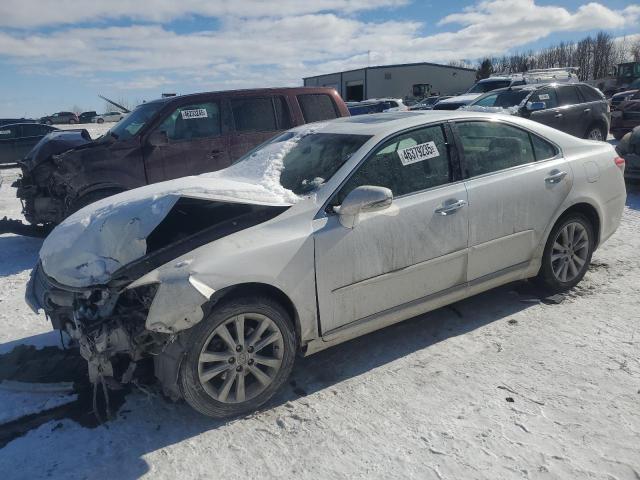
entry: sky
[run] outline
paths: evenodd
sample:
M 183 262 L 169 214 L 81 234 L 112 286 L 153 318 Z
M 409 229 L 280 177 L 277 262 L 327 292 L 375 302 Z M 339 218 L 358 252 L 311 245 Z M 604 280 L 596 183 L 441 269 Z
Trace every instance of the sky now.
M 578 39 L 603 29 L 616 37 L 640 34 L 640 3 L 618 0 L 594 2 L 579 0 L 483 0 L 479 1 L 363 0 L 180 0 L 1 0 L 0 5 L 0 117 L 35 117 L 75 107 L 85 110 L 104 111 L 105 105 L 98 94 L 133 104 L 159 97 L 162 92 L 187 93 L 225 89 L 301 85 L 303 77 L 372 65 L 415 62 L 443 62 L 464 59 L 475 63 L 479 58 L 528 49 L 538 50 L 561 40 Z

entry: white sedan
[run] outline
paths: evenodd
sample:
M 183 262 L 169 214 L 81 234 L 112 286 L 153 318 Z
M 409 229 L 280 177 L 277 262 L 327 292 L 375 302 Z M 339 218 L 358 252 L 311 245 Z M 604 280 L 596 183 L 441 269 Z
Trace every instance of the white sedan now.
M 98 115 L 92 118 L 92 123 L 116 122 L 121 120 L 127 115 L 122 112 L 113 111 L 111 112 L 107 112 L 103 114 Z
M 532 121 L 515 117 L 462 111 L 425 113 L 409 112 L 366 115 L 298 127 L 276 137 L 223 171 L 141 187 L 89 205 L 66 219 L 46 238 L 26 296 L 33 309 L 44 309 L 54 326 L 75 338 L 88 362 L 91 381 L 128 381 L 136 362 L 152 357 L 157 378 L 168 395 L 184 399 L 199 412 L 217 417 L 241 414 L 261 406 L 283 385 L 290 373 L 297 353 L 309 354 L 509 282 L 532 278 L 553 292 L 572 288 L 585 276 L 593 252 L 618 228 L 625 203 L 624 163 L 608 143 L 580 139 Z M 132 359 L 129 368 L 122 364 L 122 357 Z

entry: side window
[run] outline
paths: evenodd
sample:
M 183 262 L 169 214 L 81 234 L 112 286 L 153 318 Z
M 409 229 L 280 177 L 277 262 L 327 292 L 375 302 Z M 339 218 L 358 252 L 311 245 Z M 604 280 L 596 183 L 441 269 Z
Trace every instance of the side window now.
M 534 134 L 530 134 L 536 161 L 543 160 L 555 157 L 558 153 L 556 147 Z
M 286 100 L 283 96 L 277 96 L 273 98 L 274 102 L 277 122 L 277 128 L 280 130 L 286 130 L 291 128 L 292 126 L 289 109 Z
M 220 111 L 217 103 L 211 102 L 193 104 L 179 107 L 170 115 L 164 120 L 158 128 L 159 131 L 165 131 L 170 141 L 180 141 L 211 137 L 220 135 Z
M 475 121 L 477 122 L 459 122 L 457 126 L 466 164 L 468 177 L 473 177 L 533 162 L 535 159 L 530 138 L 528 132 L 506 124 L 495 122 Z
M 5 140 L 17 138 L 17 127 L 11 127 L 1 126 L 0 129 L 0 140 Z
M 529 97 L 528 102 L 545 102 L 545 108 L 554 108 L 558 106 L 558 102 L 557 95 L 555 89 L 551 88 L 545 88 L 535 92 Z
M 251 97 L 239 97 L 231 100 L 231 107 L 235 125 L 236 132 L 248 132 L 275 131 L 277 130 L 275 113 L 271 97 L 263 97 L 259 98 Z
M 586 102 L 602 101 L 604 99 L 599 92 L 592 87 L 585 85 L 578 85 L 577 87 L 580 92 L 584 98 Z
M 22 127 L 22 137 L 30 137 L 44 135 L 50 131 L 46 127 L 36 124 L 23 124 Z
M 305 94 L 297 96 L 298 102 L 301 108 L 304 118 L 307 123 L 337 118 L 338 116 L 338 112 L 331 97 L 326 94 Z
M 445 184 L 450 182 L 451 176 L 448 151 L 442 125 L 426 127 L 399 135 L 387 141 L 372 154 L 358 169 L 343 187 L 334 201 L 335 205 L 341 204 L 347 194 L 357 187 L 367 185 L 388 187 L 396 197 Z
M 573 86 L 562 86 L 558 88 L 559 104 L 561 106 L 573 105 L 582 103 L 582 99 L 580 97 L 577 89 Z

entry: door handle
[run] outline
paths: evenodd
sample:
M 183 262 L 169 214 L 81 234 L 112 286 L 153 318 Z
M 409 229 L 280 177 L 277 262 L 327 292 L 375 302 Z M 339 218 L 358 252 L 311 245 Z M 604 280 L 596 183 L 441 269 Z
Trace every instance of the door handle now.
M 222 153 L 222 151 L 220 150 L 211 150 L 210 153 L 210 157 L 212 158 L 220 156 Z
M 553 116 L 556 118 L 560 118 L 564 115 L 561 113 L 557 113 Z
M 545 182 L 548 184 L 556 184 L 560 182 L 567 174 L 567 172 L 563 171 L 553 170 L 548 177 L 545 178 Z
M 582 111 L 585 113 L 589 113 L 591 110 L 590 108 L 586 108 Z
M 457 200 L 450 203 L 446 203 L 441 207 L 435 209 L 435 213 L 444 216 L 446 216 L 454 213 L 468 204 L 465 200 Z

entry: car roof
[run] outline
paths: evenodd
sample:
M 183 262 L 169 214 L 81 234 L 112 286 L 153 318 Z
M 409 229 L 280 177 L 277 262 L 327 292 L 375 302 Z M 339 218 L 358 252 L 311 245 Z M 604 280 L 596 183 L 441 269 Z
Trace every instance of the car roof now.
M 496 118 L 496 114 L 490 113 L 455 110 L 429 110 L 425 111 L 410 111 L 381 113 L 338 118 L 325 122 L 317 122 L 316 125 L 322 125 L 321 133 L 332 133 L 370 135 L 370 136 L 387 135 L 408 128 L 432 122 L 445 122 L 450 120 L 473 119 L 485 119 L 490 120 Z M 292 130 L 303 130 L 309 126 L 303 125 Z M 507 115 L 510 120 L 515 120 L 513 116 Z
M 26 125 L 37 125 L 42 126 L 48 128 L 56 128 L 51 126 L 40 123 L 34 122 L 20 122 L 22 123 L 18 123 L 6 124 L 0 125 L 0 129 L 7 127 L 21 126 Z

